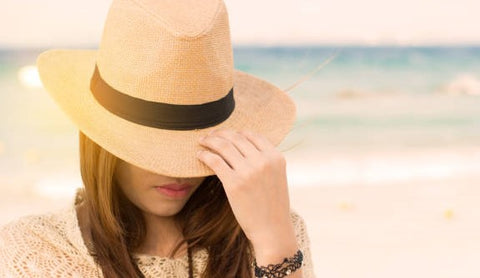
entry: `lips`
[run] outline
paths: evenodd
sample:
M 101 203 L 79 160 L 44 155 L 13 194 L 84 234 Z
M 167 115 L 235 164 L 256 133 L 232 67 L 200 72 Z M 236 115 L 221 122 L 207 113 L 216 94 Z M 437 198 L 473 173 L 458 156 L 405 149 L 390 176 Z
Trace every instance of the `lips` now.
M 157 186 L 154 186 L 158 188 L 163 188 L 173 190 L 180 191 L 188 189 L 192 186 L 191 185 L 187 183 L 183 183 L 185 184 L 169 184 Z
M 162 194 L 171 198 L 180 199 L 187 197 L 192 187 L 190 184 L 165 184 L 167 185 L 155 186 L 156 191 L 162 193 Z

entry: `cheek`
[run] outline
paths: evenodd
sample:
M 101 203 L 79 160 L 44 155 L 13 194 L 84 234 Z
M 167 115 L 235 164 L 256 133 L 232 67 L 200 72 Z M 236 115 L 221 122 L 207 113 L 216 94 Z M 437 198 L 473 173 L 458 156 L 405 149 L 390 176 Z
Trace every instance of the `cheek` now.
M 142 198 L 142 181 L 132 173 L 124 171 L 116 175 L 116 184 L 119 190 L 121 190 L 126 197 L 132 202 L 137 205 Z
M 151 207 L 154 202 L 151 200 L 151 194 L 137 185 L 129 183 L 123 183 L 119 184 L 119 188 L 123 193 L 123 194 L 129 201 L 130 202 L 138 208 L 143 211 L 151 211 Z

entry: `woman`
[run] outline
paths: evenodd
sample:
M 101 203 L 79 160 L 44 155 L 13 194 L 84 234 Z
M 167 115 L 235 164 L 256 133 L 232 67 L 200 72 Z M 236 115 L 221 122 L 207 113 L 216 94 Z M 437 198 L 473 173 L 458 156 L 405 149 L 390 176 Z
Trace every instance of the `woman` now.
M 226 5 L 220 0 L 203 1 L 201 6 L 194 0 L 156 1 L 114 0 L 108 14 L 99 50 L 47 50 L 38 57 L 37 64 L 41 79 L 46 89 L 79 129 L 81 171 L 84 188 L 78 191 L 74 203 L 70 208 L 48 214 L 25 216 L 4 226 L 0 231 L 0 276 L 27 277 L 306 277 L 313 277 L 308 237 L 303 219 L 289 207 L 285 160 L 282 154 L 275 148 L 288 133 L 295 119 L 295 105 L 286 93 L 260 78 L 234 69 Z

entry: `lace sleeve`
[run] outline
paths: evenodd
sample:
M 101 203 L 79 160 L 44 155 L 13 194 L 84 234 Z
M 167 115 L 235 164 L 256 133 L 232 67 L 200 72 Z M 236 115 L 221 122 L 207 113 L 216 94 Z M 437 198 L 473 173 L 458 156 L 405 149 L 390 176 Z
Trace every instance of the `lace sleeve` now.
M 310 248 L 310 239 L 308 234 L 306 225 L 304 220 L 298 213 L 291 209 L 291 216 L 295 229 L 296 234 L 297 242 L 301 251 L 302 251 L 304 256 L 302 270 L 303 278 L 315 278 L 313 269 L 313 265 Z

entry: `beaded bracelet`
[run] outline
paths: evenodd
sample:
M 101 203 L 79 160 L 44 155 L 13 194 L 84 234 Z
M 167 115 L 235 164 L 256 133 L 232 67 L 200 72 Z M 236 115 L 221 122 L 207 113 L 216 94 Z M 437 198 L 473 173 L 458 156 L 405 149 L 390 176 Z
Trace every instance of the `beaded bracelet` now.
M 281 263 L 277 264 L 270 264 L 267 266 L 257 266 L 256 260 L 255 258 L 253 264 L 255 268 L 255 277 L 266 278 L 279 278 L 284 277 L 290 274 L 302 266 L 303 258 L 303 253 L 299 250 L 290 258 L 285 258 Z

